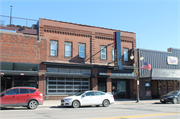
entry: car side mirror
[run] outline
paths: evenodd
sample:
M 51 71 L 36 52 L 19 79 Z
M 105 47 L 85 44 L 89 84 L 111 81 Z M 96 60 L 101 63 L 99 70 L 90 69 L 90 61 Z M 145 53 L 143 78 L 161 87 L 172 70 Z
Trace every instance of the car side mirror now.
M 86 97 L 86 95 L 82 95 L 82 97 Z

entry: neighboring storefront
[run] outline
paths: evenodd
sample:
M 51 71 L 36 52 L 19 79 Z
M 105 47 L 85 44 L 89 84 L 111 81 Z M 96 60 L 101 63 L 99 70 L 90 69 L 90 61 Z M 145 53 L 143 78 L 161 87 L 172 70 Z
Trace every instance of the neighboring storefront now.
M 129 67 L 129 69 L 119 70 L 117 70 L 111 69 L 110 72 L 106 73 L 104 73 L 108 71 L 104 70 L 103 72 L 103 69 L 98 70 L 98 90 L 100 90 L 106 92 L 112 92 L 112 93 L 116 99 L 134 99 L 135 97 L 135 93 L 134 82 L 136 78 L 137 78 L 133 72 L 133 67 Z M 106 88 L 109 79 L 111 86 L 107 87 Z M 111 89 L 108 91 L 107 91 L 110 87 Z
M 9 88 L 14 87 L 18 87 L 22 86 L 29 87 L 34 87 L 38 88 L 38 73 L 39 65 L 37 64 L 20 63 L 3 62 L 1 62 L 1 91 L 3 91 Z
M 159 99 L 160 96 L 168 93 L 169 92 L 176 90 L 180 90 L 180 49 L 170 48 L 169 47 L 168 52 L 157 51 L 141 49 L 139 51 L 139 56 L 143 56 L 144 58 L 144 60 L 143 61 L 139 60 L 140 74 L 140 99 Z M 151 65 L 151 69 L 150 71 L 141 68 L 143 64 L 143 62 L 146 62 L 150 64 Z

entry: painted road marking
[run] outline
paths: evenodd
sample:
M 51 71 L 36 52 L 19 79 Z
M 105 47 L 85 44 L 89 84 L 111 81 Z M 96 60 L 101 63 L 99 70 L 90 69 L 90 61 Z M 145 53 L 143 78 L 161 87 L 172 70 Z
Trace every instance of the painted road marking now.
M 126 116 L 114 117 L 110 117 L 96 118 L 91 118 L 94 119 L 126 119 L 133 118 L 144 117 L 157 116 L 170 115 L 176 114 L 180 114 L 180 113 L 164 113 L 160 114 L 152 114 L 144 115 L 140 115 Z

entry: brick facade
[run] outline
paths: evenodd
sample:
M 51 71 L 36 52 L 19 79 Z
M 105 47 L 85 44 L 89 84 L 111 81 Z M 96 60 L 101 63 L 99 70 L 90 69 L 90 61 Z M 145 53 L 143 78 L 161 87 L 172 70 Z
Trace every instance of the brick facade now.
M 61 62 L 59 61 L 66 63 L 72 62 L 81 63 L 91 64 L 106 65 L 109 63 L 107 62 L 112 62 L 112 66 L 114 65 L 112 59 L 113 35 L 113 31 L 114 32 L 119 30 L 107 29 L 98 27 L 94 27 L 83 25 L 56 21 L 44 19 L 40 19 L 40 36 L 43 37 L 47 38 L 47 60 L 51 62 Z M 136 37 L 135 33 L 129 32 L 120 31 L 121 33 L 121 44 L 122 48 L 121 49 L 122 55 L 123 53 L 123 48 L 127 48 L 130 50 L 136 47 Z M 56 57 L 49 56 L 49 47 L 50 40 L 54 40 L 58 41 L 58 47 L 59 49 L 58 56 Z M 64 55 L 64 43 L 65 41 L 70 42 L 72 42 L 72 57 L 70 58 L 65 58 Z M 78 56 L 78 43 L 85 43 L 86 45 L 86 58 L 84 59 L 79 59 Z M 105 60 L 101 60 L 100 57 L 100 45 L 107 46 L 107 59 Z M 125 63 L 128 65 L 132 64 L 132 62 L 130 61 Z M 112 44 L 112 45 L 108 46 L 108 44 Z
M 1 62 L 29 63 L 39 64 L 38 88 L 40 89 L 43 94 L 45 99 L 60 99 L 66 95 L 47 95 L 46 90 L 47 84 L 45 74 L 48 67 L 43 62 L 71 64 L 72 63 L 82 65 L 82 64 L 104 66 L 108 67 L 109 66 L 114 66 L 114 62 L 112 59 L 113 35 L 113 32 L 117 31 L 121 32 L 121 55 L 123 52 L 123 48 L 129 48 L 129 57 L 132 49 L 136 47 L 136 33 L 121 31 L 117 30 L 91 26 L 71 23 L 56 21 L 45 19 L 40 19 L 40 32 L 39 30 L 40 41 L 37 35 L 29 35 L 21 33 L 0 32 L 0 52 Z M 92 67 L 91 88 L 93 90 L 98 90 L 98 69 Z M 50 40 L 58 41 L 58 56 L 50 56 Z M 72 42 L 72 57 L 70 58 L 65 57 L 65 42 Z M 79 54 L 78 43 L 82 43 L 86 44 L 85 48 L 85 55 L 86 53 L 85 59 L 79 58 Z M 136 84 L 135 80 L 131 79 L 130 84 L 130 98 L 134 98 L 133 90 L 137 91 L 136 90 Z M 106 60 L 102 60 L 100 54 L 100 46 L 107 46 L 106 53 Z M 106 82 L 107 92 L 112 92 L 112 79 L 107 77 Z M 123 54 L 122 58 L 123 65 L 132 66 L 133 61 L 129 60 L 126 62 L 123 61 Z M 111 76 L 111 70 L 107 69 L 106 74 Z

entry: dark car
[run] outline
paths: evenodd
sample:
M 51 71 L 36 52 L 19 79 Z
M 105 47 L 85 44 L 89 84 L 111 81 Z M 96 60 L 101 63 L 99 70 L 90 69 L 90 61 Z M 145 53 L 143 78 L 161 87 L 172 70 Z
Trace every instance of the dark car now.
M 174 91 L 170 92 L 166 94 L 161 96 L 160 99 L 161 104 L 162 103 L 171 102 L 175 104 L 176 104 L 180 102 L 180 91 Z
M 1 93 L 0 100 L 0 107 L 5 107 L 12 106 L 10 107 L 14 106 L 12 107 L 22 106 L 26 107 L 30 109 L 36 109 L 38 105 L 42 105 L 43 103 L 43 96 L 41 92 L 38 90 L 40 89 L 28 87 L 13 87 L 15 88 L 11 88 Z

